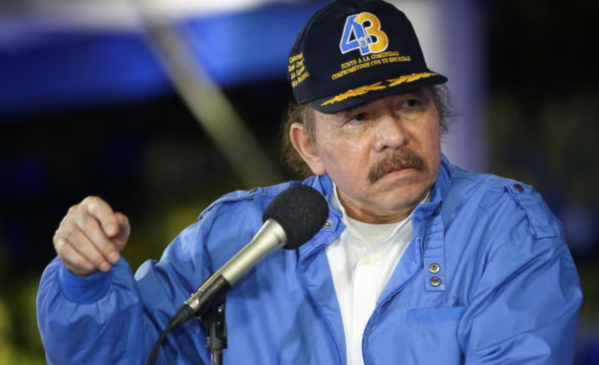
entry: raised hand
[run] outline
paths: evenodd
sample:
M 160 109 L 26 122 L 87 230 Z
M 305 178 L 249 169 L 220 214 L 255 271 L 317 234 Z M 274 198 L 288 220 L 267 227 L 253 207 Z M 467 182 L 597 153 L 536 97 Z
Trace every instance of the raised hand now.
M 114 211 L 105 201 L 98 197 L 87 197 L 80 203 L 71 207 L 56 232 L 53 239 L 54 246 L 59 257 L 70 271 L 79 276 L 87 276 L 98 270 L 105 272 L 109 271 L 112 265 L 119 260 L 120 253 L 126 245 L 130 234 L 130 227 L 128 218 L 124 215 Z

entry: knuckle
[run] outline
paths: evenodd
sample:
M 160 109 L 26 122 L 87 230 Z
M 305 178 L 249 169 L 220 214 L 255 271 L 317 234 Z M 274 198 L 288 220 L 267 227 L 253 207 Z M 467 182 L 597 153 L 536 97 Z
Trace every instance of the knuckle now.
M 85 217 L 85 214 L 78 214 L 73 217 L 73 219 L 74 223 L 78 226 L 82 223 Z
M 82 201 L 88 203 L 93 202 L 98 200 L 100 198 L 97 196 L 88 196 Z
M 72 206 L 67 213 L 60 222 L 59 227 L 59 229 L 64 227 L 69 224 L 69 222 L 73 221 L 78 214 L 78 209 L 76 206 Z
M 80 214 L 75 217 L 75 222 L 76 226 L 85 231 L 88 231 L 93 228 L 92 225 L 92 220 L 89 215 L 85 214 Z
M 56 237 L 53 240 L 53 242 L 56 252 L 60 254 L 60 253 L 64 251 L 64 246 L 65 242 L 62 238 Z
M 67 246 L 65 240 L 61 238 L 57 238 L 53 240 L 53 245 L 55 250 L 58 255 L 61 255 L 65 250 L 65 246 Z
M 75 214 L 78 210 L 79 205 L 75 205 L 71 206 L 68 210 L 68 214 Z
M 71 262 L 72 262 L 76 255 L 75 256 L 75 251 L 69 245 L 64 243 L 64 240 L 60 245 L 60 246 L 57 250 L 57 254 L 60 259 L 64 261 Z
M 79 244 L 82 240 L 82 236 L 80 231 L 74 227 L 72 227 L 72 228 L 68 230 L 64 236 L 70 241 L 74 244 Z
M 90 196 L 88 201 L 88 205 L 90 210 L 95 209 L 97 209 L 104 201 L 98 197 L 96 196 Z
M 82 204 L 86 206 L 89 211 L 96 209 L 101 200 L 99 197 L 95 196 L 88 196 L 83 200 Z

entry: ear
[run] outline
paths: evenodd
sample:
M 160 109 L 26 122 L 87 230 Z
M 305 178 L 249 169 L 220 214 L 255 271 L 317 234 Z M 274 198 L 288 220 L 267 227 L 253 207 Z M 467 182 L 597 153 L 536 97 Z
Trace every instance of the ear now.
M 294 123 L 290 128 L 290 139 L 295 149 L 310 168 L 314 174 L 321 175 L 325 173 L 325 169 L 321 162 L 315 143 L 310 137 L 303 124 L 299 123 Z

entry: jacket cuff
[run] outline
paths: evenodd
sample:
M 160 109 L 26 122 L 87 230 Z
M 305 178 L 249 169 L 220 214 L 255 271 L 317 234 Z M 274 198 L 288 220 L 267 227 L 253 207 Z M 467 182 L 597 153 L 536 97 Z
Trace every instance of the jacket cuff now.
M 59 266 L 58 279 L 58 283 L 66 298 L 70 301 L 85 304 L 89 304 L 94 303 L 103 298 L 109 290 L 112 278 L 114 267 L 106 273 L 99 271 L 87 277 L 79 277 L 68 270 L 65 265 L 61 262 Z

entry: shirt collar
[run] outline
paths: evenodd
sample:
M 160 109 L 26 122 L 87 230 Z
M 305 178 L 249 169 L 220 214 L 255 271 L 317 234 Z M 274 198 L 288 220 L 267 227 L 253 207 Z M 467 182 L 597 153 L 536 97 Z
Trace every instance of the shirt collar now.
M 300 256 L 305 256 L 321 245 L 330 242 L 343 231 L 336 229 L 338 225 L 346 226 L 342 223 L 343 214 L 331 204 L 335 189 L 332 181 L 327 174 L 312 176 L 303 183 L 314 188 L 327 198 L 326 199 L 330 206 L 328 219 L 331 224 L 326 228 L 322 230 L 310 241 L 300 247 Z M 413 222 L 415 234 L 420 235 L 424 234 L 425 224 L 433 215 L 437 210 L 450 189 L 452 184 L 452 172 L 455 168 L 443 154 L 442 156 L 440 170 L 437 179 L 430 192 L 429 201 L 421 204 L 417 206 L 413 213 Z

